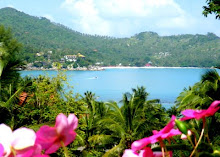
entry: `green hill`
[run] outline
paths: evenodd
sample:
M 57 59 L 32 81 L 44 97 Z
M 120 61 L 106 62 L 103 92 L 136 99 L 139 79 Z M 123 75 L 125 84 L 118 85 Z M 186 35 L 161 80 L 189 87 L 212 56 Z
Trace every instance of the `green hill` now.
M 70 29 L 60 24 L 50 22 L 48 19 L 41 17 L 34 17 L 11 8 L 0 9 L 0 25 L 11 28 L 14 35 L 24 46 L 21 57 L 28 62 L 41 61 L 49 61 L 47 60 L 58 61 L 66 55 L 71 55 L 79 53 L 83 54 L 87 58 L 83 61 L 89 64 L 93 64 L 97 62 L 103 62 L 104 65 L 116 65 L 120 63 L 123 65 L 142 66 L 151 61 L 153 65 L 160 66 L 199 66 L 208 67 L 218 65 L 220 58 L 220 38 L 213 33 L 209 33 L 206 35 L 186 35 L 164 36 L 160 36 L 156 33 L 152 32 L 143 32 L 128 38 L 116 38 L 104 36 L 94 36 L 77 32 Z M 52 51 L 52 54 L 48 55 L 47 51 Z M 40 56 L 36 56 L 37 52 L 41 54 Z

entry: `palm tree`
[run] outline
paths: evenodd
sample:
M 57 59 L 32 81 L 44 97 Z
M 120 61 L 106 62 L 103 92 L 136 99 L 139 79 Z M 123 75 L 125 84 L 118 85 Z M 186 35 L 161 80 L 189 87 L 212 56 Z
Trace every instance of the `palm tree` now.
M 19 45 L 16 40 L 12 38 L 10 30 L 5 30 L 3 26 L 0 26 L 0 113 L 4 113 L 4 116 L 0 118 L 2 123 L 3 122 L 10 123 L 10 124 L 13 129 L 14 123 L 14 110 L 16 107 L 14 106 L 14 102 L 20 93 L 25 87 L 18 87 L 18 84 L 20 80 L 20 76 L 16 69 L 21 62 L 17 59 L 15 53 L 19 51 Z
M 17 54 L 20 50 L 21 45 L 13 38 L 10 29 L 7 29 L 7 30 L 2 26 L 0 26 L 0 101 L 4 100 L 3 99 L 2 93 L 6 93 L 11 88 L 8 86 L 12 85 L 10 86 L 16 87 L 16 85 L 19 79 L 19 75 L 20 76 L 16 69 L 17 67 L 21 65 L 21 61 L 17 58 Z M 16 90 L 15 88 L 14 93 Z
M 17 87 L 13 87 L 10 83 L 9 88 L 9 90 L 4 92 L 9 92 L 5 95 L 7 95 L 7 99 L 4 101 L 0 101 L 0 123 L 5 123 L 9 124 L 11 128 L 14 128 L 16 126 L 15 122 L 15 118 L 17 114 L 18 113 L 16 113 L 19 107 L 20 107 L 19 103 L 20 99 L 20 96 L 22 92 L 26 92 L 32 85 L 32 81 L 31 79 L 26 77 L 27 78 L 17 80 L 18 82 L 16 86 Z M 12 89 L 14 88 L 15 90 Z
M 134 93 L 134 97 L 139 98 L 140 98 L 141 101 L 145 102 L 147 98 L 147 96 L 150 94 L 146 92 L 146 88 L 142 86 L 141 87 L 137 86 L 136 90 L 135 88 L 132 88 L 132 92 Z
M 167 112 L 170 118 L 173 114 L 174 115 L 179 116 L 179 111 L 178 111 L 176 106 L 175 105 L 173 106 L 167 110 Z
M 147 118 L 149 112 L 151 111 L 155 113 L 157 112 L 152 108 L 157 109 L 152 105 L 158 102 L 158 100 L 152 100 L 146 101 L 147 99 L 148 93 L 146 92 L 144 86 L 136 89 L 132 89 L 133 93 L 125 93 L 123 96 L 122 105 L 120 108 L 116 102 L 109 102 L 105 104 L 111 108 L 104 118 L 99 121 L 100 125 L 105 129 L 105 136 L 99 138 L 104 138 L 98 142 L 104 141 L 109 140 L 109 141 L 113 147 L 104 154 L 104 156 L 117 156 L 122 154 L 125 148 L 130 148 L 133 141 L 142 138 L 148 134 L 147 127 L 150 131 L 152 126 L 148 125 L 151 120 L 152 124 L 156 118 L 156 117 Z M 159 129 L 158 126 L 155 128 Z M 150 110 L 150 106 L 152 109 Z M 103 139 L 106 138 L 106 140 Z
M 85 97 L 83 99 L 88 106 L 88 108 L 91 112 L 92 108 L 92 102 L 94 102 L 96 98 L 95 99 L 95 94 L 90 91 L 88 91 L 84 93 Z
M 215 100 L 220 100 L 220 77 L 217 71 L 215 70 L 211 70 L 207 71 L 204 75 L 202 75 L 201 81 L 203 85 L 204 83 L 203 89 L 202 87 L 202 91 L 204 91 L 204 95 L 207 95 L 209 98 L 211 102 Z M 208 107 L 207 105 L 206 107 Z
M 182 110 L 188 108 L 192 108 L 205 109 L 215 100 L 220 100 L 220 77 L 217 71 L 215 70 L 209 70 L 204 74 L 202 75 L 201 80 L 201 81 L 197 83 L 193 86 L 186 89 L 181 93 L 180 94 L 176 101 L 176 104 L 178 108 L 178 110 Z
M 103 139 L 103 136 L 99 134 L 102 132 L 102 128 L 98 122 L 101 119 L 105 116 L 108 111 L 108 109 L 103 102 L 98 102 L 97 103 L 95 94 L 89 91 L 88 91 L 83 94 L 85 95 L 82 99 L 83 102 L 85 107 L 86 108 L 84 112 L 82 112 L 80 116 L 80 120 L 81 126 L 80 124 L 79 130 L 82 131 L 80 135 L 80 133 L 76 136 L 78 136 L 78 138 L 84 147 L 83 149 L 83 153 L 89 155 L 87 154 L 93 153 L 91 152 L 95 150 L 95 146 L 94 143 L 100 143 L 99 139 Z M 98 148 L 96 144 L 96 146 L 96 151 Z

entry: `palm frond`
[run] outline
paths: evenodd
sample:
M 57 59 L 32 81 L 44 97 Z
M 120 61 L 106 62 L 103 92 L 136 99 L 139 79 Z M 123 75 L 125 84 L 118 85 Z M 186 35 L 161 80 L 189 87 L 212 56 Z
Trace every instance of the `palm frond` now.
M 83 137 L 78 134 L 76 136 L 76 140 L 78 141 L 80 145 L 84 146 L 85 145 L 85 141 L 84 141 Z
M 100 134 L 102 135 L 94 135 L 88 138 L 90 139 L 88 139 L 89 143 L 90 143 L 94 145 L 99 144 L 97 145 L 101 145 L 110 144 L 114 142 L 113 136 L 111 135 L 106 135 Z
M 133 132 L 133 136 L 135 137 L 140 136 L 141 133 L 144 133 L 144 131 L 151 129 L 149 127 L 146 119 L 142 120 L 138 120 L 140 121 L 136 122 L 136 126 Z M 149 129 L 147 129 L 148 127 Z
M 159 103 L 160 103 L 160 99 L 151 99 L 153 100 L 148 100 L 147 99 L 146 104 Z
M 123 151 L 125 149 L 123 144 L 121 143 L 119 143 L 119 144 L 115 146 L 111 149 L 106 152 L 103 156 L 104 157 L 110 157 L 121 156 L 121 154 Z
M 2 107 L 4 107 L 8 109 L 10 108 L 10 105 L 14 102 L 12 101 L 16 101 L 15 100 L 22 91 L 23 91 L 24 87 L 21 87 L 11 96 L 10 97 L 5 103 L 4 102 Z
M 116 102 L 107 102 L 106 105 L 113 109 L 113 112 L 114 110 L 117 115 L 117 118 L 120 119 L 121 123 L 125 122 L 124 121 L 124 118 L 119 107 L 118 106 Z
M 206 73 L 202 75 L 201 79 L 202 83 L 206 81 L 213 82 L 214 82 L 214 81 L 219 79 L 219 75 L 217 71 L 212 69 L 213 70 L 209 70 L 205 72 Z
M 119 137 L 122 137 L 125 133 L 126 130 L 122 127 L 124 126 L 123 124 L 118 122 L 113 119 L 109 118 L 105 118 L 101 120 L 97 123 L 102 124 L 103 127 L 110 130 L 115 133 L 119 135 Z

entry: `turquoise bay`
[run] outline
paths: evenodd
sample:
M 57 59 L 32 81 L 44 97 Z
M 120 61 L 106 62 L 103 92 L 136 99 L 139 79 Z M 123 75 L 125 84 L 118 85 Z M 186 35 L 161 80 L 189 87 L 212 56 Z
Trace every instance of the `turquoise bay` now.
M 144 86 L 149 94 L 148 99 L 160 99 L 164 107 L 168 108 L 173 105 L 180 92 L 182 92 L 184 88 L 187 88 L 200 80 L 202 74 L 209 69 L 197 68 L 120 68 L 122 69 L 116 68 L 118 69 L 107 69 L 103 71 L 66 71 L 66 73 L 69 85 L 73 86 L 74 93 L 78 93 L 82 94 L 87 91 L 91 91 L 97 95 L 98 99 L 96 100 L 105 101 L 109 101 L 111 100 L 119 102 L 122 98 L 122 95 L 127 92 L 131 92 L 131 88 L 135 88 L 138 86 Z M 21 76 L 30 76 L 47 75 L 51 77 L 56 75 L 58 71 L 21 71 Z M 65 90 L 69 90 L 67 86 L 65 86 Z

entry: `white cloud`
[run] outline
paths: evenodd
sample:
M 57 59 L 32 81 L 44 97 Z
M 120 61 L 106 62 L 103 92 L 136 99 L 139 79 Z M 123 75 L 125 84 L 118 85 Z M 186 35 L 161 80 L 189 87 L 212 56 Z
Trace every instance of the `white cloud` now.
M 52 22 L 56 21 L 55 20 L 53 16 L 48 14 L 46 14 L 42 16 L 48 19 Z
M 178 17 L 169 18 L 158 20 L 157 24 L 156 24 L 158 28 L 176 28 L 185 29 L 191 27 L 192 27 L 192 26 L 194 22 L 193 18 L 184 16 L 176 16 Z
M 179 5 L 172 0 L 65 0 L 60 7 L 66 10 L 71 14 L 71 20 L 73 24 L 72 28 L 83 33 L 104 35 L 117 36 L 129 36 L 134 34 L 140 32 L 140 30 L 145 31 L 155 31 L 159 28 L 161 33 L 162 30 L 167 31 L 166 29 L 174 28 L 177 29 L 181 29 L 189 27 L 189 24 L 193 24 L 193 19 L 182 10 Z
M 12 5 L 11 4 L 7 5 L 7 7 L 14 8 L 16 8 Z

